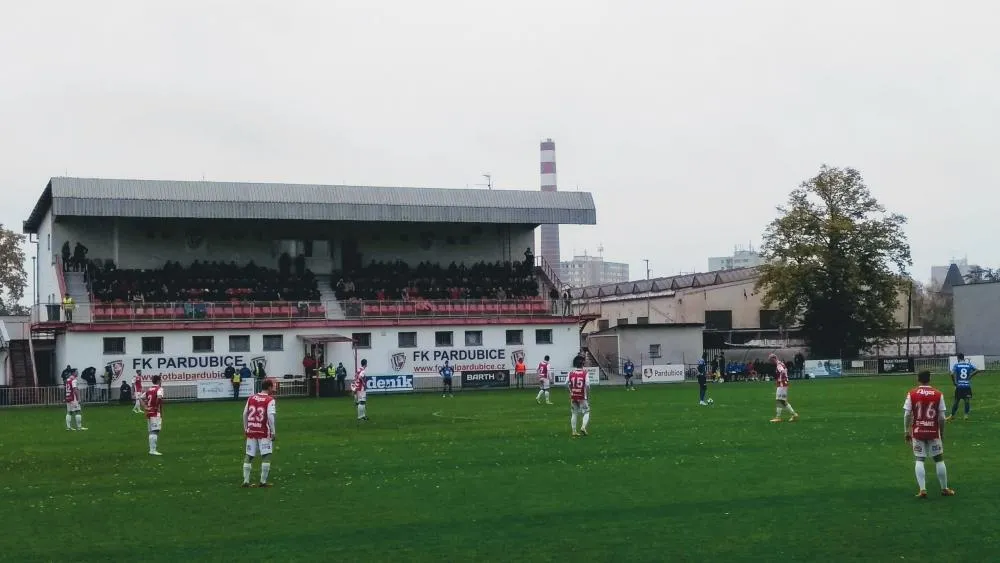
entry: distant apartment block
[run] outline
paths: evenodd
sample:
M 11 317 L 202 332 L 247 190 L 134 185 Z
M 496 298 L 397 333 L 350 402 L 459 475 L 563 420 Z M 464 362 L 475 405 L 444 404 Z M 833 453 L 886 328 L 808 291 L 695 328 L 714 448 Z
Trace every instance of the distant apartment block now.
M 752 248 L 741 248 L 737 247 L 732 256 L 716 257 L 710 257 L 708 260 L 708 271 L 719 271 L 760 266 L 765 263 L 760 254 Z
M 570 261 L 560 262 L 560 280 L 572 287 L 581 287 L 614 283 L 621 283 L 629 280 L 629 265 L 625 263 L 611 262 L 606 261 L 600 256 L 590 256 L 586 255 L 576 256 Z

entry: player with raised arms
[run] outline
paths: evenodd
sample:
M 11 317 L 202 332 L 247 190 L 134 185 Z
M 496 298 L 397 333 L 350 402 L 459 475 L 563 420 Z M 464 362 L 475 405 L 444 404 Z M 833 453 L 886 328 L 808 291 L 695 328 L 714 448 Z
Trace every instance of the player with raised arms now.
M 83 431 L 88 429 L 82 425 L 82 413 L 78 383 L 78 376 L 74 370 L 64 383 L 65 399 L 67 409 L 67 413 L 65 419 L 67 430 L 72 431 L 78 430 Z M 71 425 L 75 418 L 76 428 Z
M 145 413 L 147 421 L 148 431 L 149 455 L 158 456 L 162 455 L 158 450 L 158 438 L 162 425 L 162 419 L 161 415 L 164 396 L 164 391 L 161 385 L 161 378 L 158 374 L 151 377 L 152 386 L 144 392 L 141 401 L 141 408 Z
M 543 397 L 544 397 L 546 404 L 552 405 L 550 398 L 550 372 L 549 363 L 550 357 L 546 355 L 541 363 L 540 362 L 537 368 L 537 372 L 539 387 L 539 391 L 536 397 L 536 402 L 540 404 Z
M 789 380 L 787 368 L 783 362 L 774 354 L 770 354 L 768 358 L 775 366 L 776 398 L 776 416 L 770 422 L 775 423 L 784 421 L 781 419 L 783 411 L 787 410 L 791 415 L 789 422 L 794 422 L 798 419 L 798 415 L 788 401 L 788 396 Z
M 357 409 L 357 421 L 368 421 L 366 406 L 367 386 L 366 375 L 367 363 L 367 359 L 362 359 L 360 363 L 360 368 L 357 369 L 355 378 L 352 382 L 351 389 L 355 396 L 355 401 Z
M 570 396 L 572 437 L 576 437 L 589 435 L 587 429 L 590 418 L 589 396 L 590 386 L 587 372 L 583 369 L 584 361 L 583 356 L 576 356 L 573 361 L 573 369 L 569 374 L 567 380 L 567 386 Z M 578 416 L 582 416 L 582 423 L 579 434 L 577 428 Z
M 947 471 L 943 456 L 943 440 L 946 406 L 941 392 L 930 385 L 931 372 L 924 370 L 918 374 L 918 386 L 907 393 L 904 405 L 904 424 L 905 440 L 911 443 L 915 458 L 915 474 L 919 490 L 916 498 L 927 499 L 925 465 L 925 460 L 929 451 L 935 462 L 937 477 L 941 487 L 941 496 L 953 496 L 956 492 L 949 488 L 947 482 Z
M 266 378 L 262 383 L 261 391 L 252 395 L 248 399 L 243 412 L 243 426 L 246 439 L 246 448 L 243 466 L 243 489 L 252 487 L 250 480 L 253 459 L 259 455 L 261 459 L 259 487 L 267 488 L 272 485 L 267 481 L 271 464 L 270 460 L 276 435 L 276 400 L 271 394 L 275 381 Z
M 964 400 L 964 418 L 968 419 L 971 410 L 972 388 L 972 380 L 977 371 L 974 365 L 970 362 L 966 361 L 964 354 L 960 353 L 956 355 L 958 361 L 953 367 L 951 371 L 951 376 L 952 382 L 955 388 L 954 400 L 950 416 L 946 417 L 949 421 L 953 419 L 957 412 L 960 401 Z

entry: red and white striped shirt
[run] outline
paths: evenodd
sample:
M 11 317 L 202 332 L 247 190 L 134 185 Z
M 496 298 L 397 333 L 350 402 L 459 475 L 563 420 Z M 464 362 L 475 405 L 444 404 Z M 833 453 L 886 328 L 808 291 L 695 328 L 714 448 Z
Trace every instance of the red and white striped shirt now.
M 788 371 L 784 363 L 779 361 L 775 364 L 776 370 L 776 376 L 775 381 L 778 388 L 784 387 L 788 387 L 789 385 Z
M 549 379 L 549 365 L 547 361 L 543 361 L 538 364 L 537 370 L 537 374 L 539 379 Z

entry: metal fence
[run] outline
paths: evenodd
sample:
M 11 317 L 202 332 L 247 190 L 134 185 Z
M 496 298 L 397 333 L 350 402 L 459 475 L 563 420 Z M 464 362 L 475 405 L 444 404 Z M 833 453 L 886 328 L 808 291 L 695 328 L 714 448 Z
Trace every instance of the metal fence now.
M 65 405 L 65 390 L 63 385 L 57 386 L 31 387 L 0 387 L 0 407 L 57 406 Z M 110 388 L 105 385 L 89 386 L 81 381 L 79 391 L 82 405 L 105 405 L 123 403 L 132 404 L 134 397 L 123 397 L 118 387 Z M 210 401 L 233 400 L 232 398 L 206 399 L 198 399 L 198 385 L 164 385 L 164 399 L 171 402 L 194 401 Z M 275 397 L 309 397 L 309 390 L 303 377 L 281 379 L 276 378 L 278 389 L 273 393 Z M 255 389 L 260 390 L 260 381 L 255 381 Z

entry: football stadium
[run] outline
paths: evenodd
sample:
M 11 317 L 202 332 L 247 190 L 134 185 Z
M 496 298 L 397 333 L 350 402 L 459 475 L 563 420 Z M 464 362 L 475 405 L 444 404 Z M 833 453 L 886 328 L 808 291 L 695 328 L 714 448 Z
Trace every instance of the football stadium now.
M 925 368 L 952 408 L 950 371 L 959 361 L 955 346 L 925 353 L 920 343 L 867 359 L 809 358 L 796 367 L 790 346 L 776 344 L 769 328 L 734 326 L 732 319 L 761 318 L 752 272 L 688 276 L 569 291 L 549 259 L 535 253 L 536 229 L 598 224 L 593 197 L 584 192 L 406 188 L 133 180 L 56 177 L 47 182 L 22 226 L 36 250 L 31 317 L 3 320 L 0 414 L 6 546 L 1 560 L 288 561 L 783 561 L 991 560 L 998 548 L 993 522 L 999 515 L 992 472 L 1000 460 L 993 438 L 1000 423 L 996 351 L 983 349 L 968 358 L 979 372 L 971 412 L 948 424 L 944 447 L 951 496 L 940 496 L 931 464 L 927 499 L 915 500 L 913 453 L 904 438 L 903 401 Z M 739 377 L 752 354 L 772 354 L 793 367 L 786 401 L 795 405 L 795 417 L 774 419 L 775 371 L 762 378 Z M 699 403 L 698 357 L 722 348 L 740 369 L 725 367 Z M 246 427 L 258 391 L 268 391 L 268 441 L 251 454 Z M 708 303 L 712 292 L 750 308 L 722 325 Z M 635 393 L 626 392 L 627 361 L 635 361 Z M 588 389 L 586 409 L 578 409 L 575 381 Z M 644 311 L 646 323 L 608 323 Z

